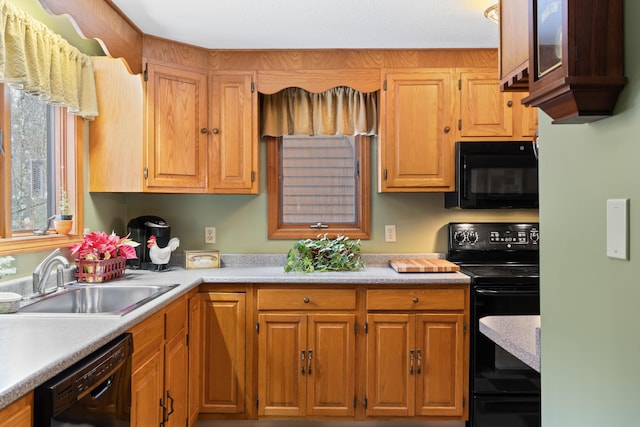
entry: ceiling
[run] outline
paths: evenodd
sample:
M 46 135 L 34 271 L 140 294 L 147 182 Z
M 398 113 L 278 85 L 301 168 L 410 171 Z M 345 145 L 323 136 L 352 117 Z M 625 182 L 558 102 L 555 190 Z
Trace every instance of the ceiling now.
M 498 46 L 498 26 L 484 17 L 484 10 L 498 0 L 263 0 L 111 0 L 143 33 L 211 49 L 286 49 L 353 48 L 385 49 L 418 48 L 494 48 Z

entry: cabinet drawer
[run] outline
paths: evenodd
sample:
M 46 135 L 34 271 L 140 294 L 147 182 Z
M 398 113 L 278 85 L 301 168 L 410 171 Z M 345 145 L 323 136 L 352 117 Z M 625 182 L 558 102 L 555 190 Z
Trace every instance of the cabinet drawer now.
M 187 326 L 188 310 L 186 297 L 181 299 L 173 303 L 166 309 L 165 318 L 165 339 L 168 340 L 178 334 L 181 330 L 186 329 Z
M 258 298 L 257 306 L 259 310 L 355 310 L 356 306 L 356 291 L 353 289 L 265 289 L 259 289 L 257 294 Z
M 465 306 L 465 297 L 463 289 L 383 289 L 379 290 L 371 290 L 367 291 L 367 310 L 464 310 Z
M 156 352 L 162 348 L 164 341 L 164 317 L 162 312 L 158 312 L 148 319 L 133 327 L 130 331 L 133 336 L 134 345 L 133 362 L 133 368 L 134 370 L 147 360 Z

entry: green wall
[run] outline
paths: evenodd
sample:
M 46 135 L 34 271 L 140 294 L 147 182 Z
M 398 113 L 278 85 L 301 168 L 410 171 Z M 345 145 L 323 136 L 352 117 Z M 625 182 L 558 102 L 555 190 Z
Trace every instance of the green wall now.
M 261 145 L 261 186 L 259 195 L 172 195 L 130 194 L 125 196 L 128 218 L 144 215 L 157 215 L 165 219 L 172 227 L 172 235 L 181 238 L 181 249 L 192 249 L 215 248 L 224 253 L 285 253 L 292 245 L 292 240 L 276 241 L 267 239 L 266 151 L 264 141 Z M 491 220 L 508 221 L 537 220 L 537 210 L 487 211 L 466 211 L 444 209 L 443 193 L 430 194 L 424 193 L 376 193 L 376 176 L 375 171 L 372 180 L 372 238 L 362 242 L 362 250 L 369 253 L 412 252 L 445 252 L 447 248 L 446 224 L 451 221 L 476 221 Z M 384 224 L 395 224 L 397 228 L 397 243 L 384 243 Z M 217 241 L 215 245 L 204 245 L 204 226 L 216 226 Z M 376 171 L 375 144 L 373 150 L 372 170 Z
M 579 125 L 551 125 L 549 118 L 543 115 L 540 127 L 541 155 L 541 301 L 542 323 L 542 407 L 544 427 L 634 427 L 639 425 L 638 404 L 640 377 L 640 335 L 637 316 L 640 297 L 640 181 L 640 56 L 638 49 L 640 29 L 634 18 L 640 18 L 640 2 L 626 1 L 624 5 L 625 47 L 625 67 L 629 82 L 618 102 L 615 116 L 591 124 Z M 630 198 L 630 261 L 616 260 L 606 257 L 606 200 L 612 198 Z

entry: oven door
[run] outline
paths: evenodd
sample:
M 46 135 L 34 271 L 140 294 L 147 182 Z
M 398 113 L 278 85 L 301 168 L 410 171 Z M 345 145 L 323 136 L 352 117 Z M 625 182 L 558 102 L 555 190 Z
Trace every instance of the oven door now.
M 474 421 L 474 427 L 541 427 L 541 405 L 539 396 L 511 396 L 507 397 L 495 396 L 475 396 L 473 405 L 474 411 L 473 417 Z
M 472 310 L 474 329 L 472 336 L 472 360 L 471 364 L 472 380 L 472 390 L 474 395 L 484 394 L 491 395 L 527 394 L 534 395 L 540 394 L 540 374 L 495 343 L 479 331 L 479 319 L 485 316 L 514 315 L 534 315 L 540 313 L 539 287 L 537 285 L 501 286 L 479 285 L 474 288 Z

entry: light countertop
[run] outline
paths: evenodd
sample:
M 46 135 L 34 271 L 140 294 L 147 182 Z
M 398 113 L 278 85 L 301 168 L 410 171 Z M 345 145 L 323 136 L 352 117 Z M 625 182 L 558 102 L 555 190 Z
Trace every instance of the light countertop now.
M 480 331 L 496 343 L 516 357 L 540 373 L 540 315 L 523 315 L 521 316 L 487 316 L 480 319 Z
M 222 255 L 222 267 L 218 269 L 188 270 L 176 267 L 161 273 L 143 270 L 126 270 L 124 276 L 108 283 L 121 282 L 135 284 L 179 284 L 179 286 L 123 316 L 100 316 L 88 314 L 62 315 L 51 315 L 28 313 L 0 314 L 0 408 L 4 407 L 102 346 L 178 298 L 203 283 L 242 283 L 307 285 L 312 284 L 381 284 L 389 286 L 415 284 L 450 284 L 469 285 L 469 277 L 461 273 L 399 273 L 374 258 L 364 270 L 355 272 L 297 273 L 285 273 L 282 255 L 274 257 L 259 255 L 226 256 Z M 18 285 L 7 282 L 0 284 L 0 289 L 15 291 Z

